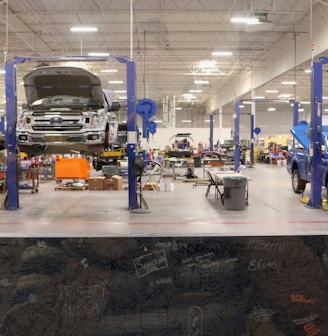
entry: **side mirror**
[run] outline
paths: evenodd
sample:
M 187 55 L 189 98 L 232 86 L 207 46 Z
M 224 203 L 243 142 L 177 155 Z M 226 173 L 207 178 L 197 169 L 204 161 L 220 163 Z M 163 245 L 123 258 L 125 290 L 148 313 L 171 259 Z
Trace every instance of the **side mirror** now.
M 108 111 L 110 112 L 114 111 L 118 111 L 121 107 L 120 103 L 118 102 L 113 102 L 109 108 Z

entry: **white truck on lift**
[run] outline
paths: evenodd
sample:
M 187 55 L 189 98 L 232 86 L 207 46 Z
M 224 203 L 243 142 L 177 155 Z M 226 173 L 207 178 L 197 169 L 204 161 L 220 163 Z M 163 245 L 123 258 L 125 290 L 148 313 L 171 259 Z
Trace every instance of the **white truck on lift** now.
M 118 126 L 115 113 L 120 107 L 118 103 L 113 102 L 113 91 L 102 90 L 100 79 L 93 74 L 81 68 L 61 66 L 47 66 L 35 68 L 23 78 L 27 102 L 18 116 L 16 129 L 17 143 L 20 150 L 29 154 L 63 154 L 77 151 L 84 154 L 101 152 L 111 144 L 116 143 Z

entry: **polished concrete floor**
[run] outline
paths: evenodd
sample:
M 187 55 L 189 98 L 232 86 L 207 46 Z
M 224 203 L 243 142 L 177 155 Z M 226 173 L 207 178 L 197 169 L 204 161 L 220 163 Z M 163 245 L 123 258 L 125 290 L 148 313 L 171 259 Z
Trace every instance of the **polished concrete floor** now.
M 149 212 L 133 212 L 128 209 L 128 190 L 112 191 L 55 191 L 56 181 L 41 182 L 39 192 L 32 195 L 28 190 L 19 190 L 19 210 L 0 211 L 0 237 L 14 237 L 18 236 L 35 237 L 50 237 L 105 236 L 109 237 L 126 236 L 234 236 L 263 235 L 312 235 L 328 233 L 328 212 L 322 209 L 311 209 L 301 202 L 301 195 L 293 193 L 290 179 L 285 166 L 280 166 L 265 164 L 256 164 L 255 168 L 247 168 L 244 173 L 249 179 L 249 205 L 243 210 L 227 210 L 215 196 L 214 189 L 205 197 L 206 186 L 196 186 L 190 182 L 183 182 L 181 177 L 174 180 L 174 191 L 168 192 L 144 191 L 143 195 L 149 207 Z M 194 171 L 200 178 L 204 175 L 201 167 Z M 310 185 L 308 185 L 303 196 L 310 196 Z

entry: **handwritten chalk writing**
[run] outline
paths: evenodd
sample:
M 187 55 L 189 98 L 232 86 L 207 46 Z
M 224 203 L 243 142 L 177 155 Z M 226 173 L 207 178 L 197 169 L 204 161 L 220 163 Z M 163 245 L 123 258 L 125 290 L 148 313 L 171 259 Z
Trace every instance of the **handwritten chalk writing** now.
M 32 303 L 36 303 L 37 301 L 37 296 L 34 294 L 30 294 L 29 297 L 29 301 Z
M 203 313 L 200 307 L 196 306 L 194 306 L 190 309 L 189 313 L 188 322 L 188 327 L 185 333 L 184 332 L 184 336 L 197 336 L 202 335 L 203 325 Z
M 320 329 L 317 328 L 313 322 L 311 322 L 309 323 L 305 325 L 304 324 L 304 329 L 306 332 L 307 333 L 306 336 L 314 336 L 320 333 Z
M 141 314 L 141 318 L 142 328 L 147 329 L 166 329 L 168 326 L 169 321 L 168 320 L 168 314 L 167 310 L 162 312 L 156 312 L 152 313 L 152 312 L 143 313 Z
M 37 243 L 37 247 L 45 249 L 47 248 L 47 245 L 45 241 L 38 241 Z
M 292 294 L 291 297 L 291 302 L 297 302 L 307 304 L 313 304 L 315 301 L 316 300 L 304 298 L 306 297 L 303 295 Z
M 10 286 L 10 283 L 8 279 L 3 279 L 0 281 L 0 285 L 4 287 L 6 287 Z
M 203 270 L 216 267 L 216 268 L 224 266 L 226 267 L 230 265 L 234 266 L 233 264 L 239 260 L 237 258 L 223 259 L 213 259 L 215 258 L 215 254 L 211 252 L 206 254 L 194 257 L 188 257 L 184 258 L 180 261 L 184 264 L 189 268 L 198 267 Z
M 248 269 L 250 271 L 262 270 L 266 270 L 271 269 L 269 270 L 277 269 L 277 265 L 275 262 L 271 261 L 266 261 L 262 259 L 253 259 L 249 262 Z
M 173 251 L 183 252 L 187 250 L 188 244 L 186 243 L 174 241 L 170 242 L 157 242 L 156 245 L 158 247 L 169 249 L 170 249 Z
M 310 316 L 305 318 L 294 319 L 293 321 L 296 325 L 305 324 L 314 320 L 319 316 L 316 314 L 314 314 Z
M 164 285 L 173 283 L 173 282 L 172 278 L 161 278 L 163 279 L 158 279 L 150 282 L 151 287 L 152 286 L 157 285 Z
M 97 302 L 89 305 L 84 305 L 80 304 L 76 305 L 65 303 L 62 307 L 61 314 L 65 317 L 72 317 L 76 316 L 85 317 L 96 316 L 99 314 L 99 310 Z
M 264 323 L 269 321 L 271 318 L 273 314 L 273 312 L 271 309 L 267 309 L 260 307 L 256 306 L 249 315 L 249 317 L 257 321 L 258 322 Z
M 81 298 L 92 299 L 94 300 L 98 298 L 104 298 L 105 296 L 105 287 L 102 285 L 98 285 L 80 286 L 76 283 L 71 284 L 73 285 L 60 285 L 59 290 L 59 297 L 60 301 L 69 301 L 74 300 L 77 298 Z
M 5 325 L 1 324 L 0 325 L 0 336 L 5 336 L 9 334 L 8 329 Z
M 139 257 L 134 260 L 134 264 L 138 277 L 142 277 L 147 275 L 153 272 L 155 272 L 168 267 L 168 265 L 166 255 L 164 250 L 160 250 L 162 251 L 158 251 L 144 255 Z
M 247 246 L 255 250 L 270 251 L 282 251 L 286 249 L 286 244 L 284 243 L 277 243 L 279 242 L 273 243 L 267 242 L 263 240 L 260 240 L 254 239 L 249 241 L 248 240 Z

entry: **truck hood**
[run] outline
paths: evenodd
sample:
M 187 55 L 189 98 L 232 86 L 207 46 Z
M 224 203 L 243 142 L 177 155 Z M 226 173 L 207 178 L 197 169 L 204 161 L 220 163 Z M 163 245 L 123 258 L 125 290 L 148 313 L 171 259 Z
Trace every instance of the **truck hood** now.
M 309 125 L 305 122 L 301 122 L 299 125 L 295 126 L 290 130 L 293 135 L 296 139 L 303 147 L 306 150 L 308 150 L 310 145 L 310 134 L 309 136 L 310 129 Z M 322 133 L 327 134 L 328 134 L 328 126 L 322 126 Z
M 58 66 L 47 66 L 45 67 L 40 67 L 35 69 L 23 77 L 24 86 L 26 95 L 26 98 L 29 105 L 40 99 L 60 95 L 69 95 L 89 98 L 92 103 L 99 104 L 103 104 L 103 95 L 100 81 L 98 77 L 87 71 L 81 68 Z

